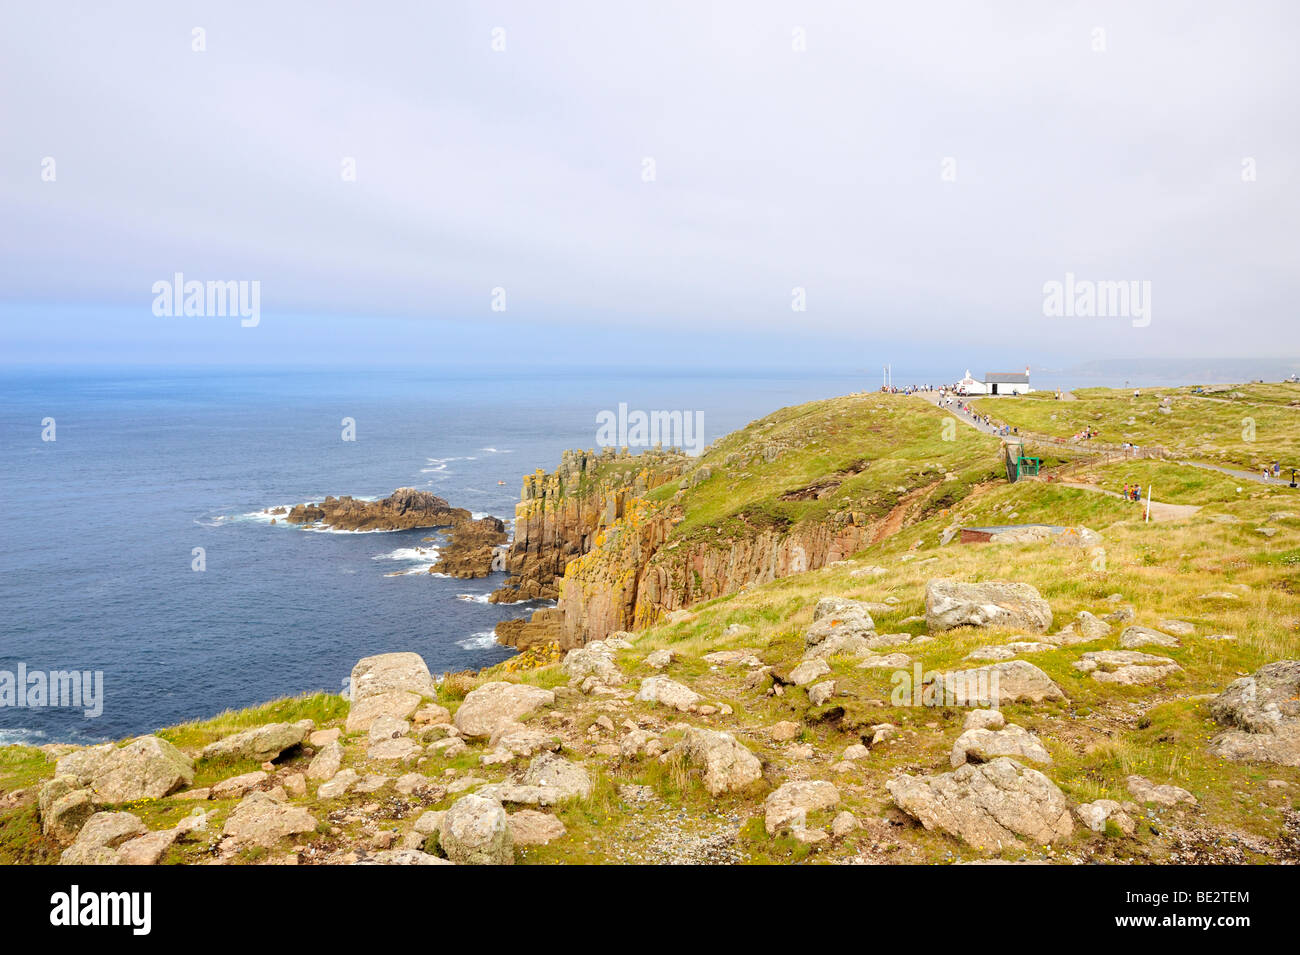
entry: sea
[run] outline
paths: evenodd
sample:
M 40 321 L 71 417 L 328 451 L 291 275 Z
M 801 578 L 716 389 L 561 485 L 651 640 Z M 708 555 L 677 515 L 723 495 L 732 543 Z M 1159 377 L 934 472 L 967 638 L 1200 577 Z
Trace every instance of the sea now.
M 343 494 L 378 499 L 405 485 L 428 490 L 471 512 L 512 520 L 523 474 L 556 468 L 562 449 L 595 447 L 600 413 L 664 410 L 702 414 L 705 443 L 786 405 L 880 387 L 879 374 L 474 373 L 446 370 L 102 368 L 0 370 L 0 673 L 102 672 L 102 711 L 90 716 L 78 707 L 0 705 L 0 743 L 88 742 L 117 739 L 306 691 L 339 692 L 360 657 L 390 651 L 416 651 L 434 674 L 493 665 L 514 652 L 494 642 L 493 627 L 502 619 L 529 615 L 538 604 L 492 605 L 486 600 L 505 575 L 462 581 L 428 573 L 441 540 L 427 530 L 357 533 L 272 524 L 265 510 Z

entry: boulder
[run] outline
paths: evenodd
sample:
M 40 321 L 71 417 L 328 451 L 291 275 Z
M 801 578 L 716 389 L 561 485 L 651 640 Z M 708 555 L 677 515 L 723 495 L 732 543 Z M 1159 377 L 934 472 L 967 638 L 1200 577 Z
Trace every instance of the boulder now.
M 656 676 L 643 679 L 636 697 L 637 701 L 655 703 L 684 712 L 688 711 L 702 699 L 699 695 L 684 685 L 664 676 Z
M 1186 790 L 1169 784 L 1157 785 L 1141 776 L 1131 775 L 1126 778 L 1126 786 L 1133 797 L 1140 802 L 1153 802 L 1162 806 L 1173 806 L 1181 802 L 1194 806 L 1197 802 L 1196 798 Z
M 451 713 L 447 708 L 438 704 L 427 703 L 420 706 L 412 716 L 413 723 L 418 727 L 433 724 L 446 724 L 451 722 Z
M 454 724 L 466 737 L 490 737 L 505 724 L 517 722 L 542 707 L 552 705 L 555 699 L 554 692 L 526 684 L 497 681 L 487 683 L 470 692 L 455 713 Z
M 241 797 L 250 791 L 259 788 L 268 778 L 268 774 L 264 771 L 259 770 L 254 772 L 228 778 L 214 784 L 210 789 L 210 797 L 214 799 L 227 799 Z
M 509 865 L 514 863 L 513 838 L 507 815 L 498 801 L 472 794 L 461 797 L 445 812 L 439 830 L 439 844 L 449 860 L 456 864 L 479 865 Z
M 866 605 L 862 602 L 840 597 L 829 596 L 821 599 L 815 607 L 813 624 L 805 631 L 805 643 L 810 647 L 815 647 L 829 639 L 836 638 L 842 643 L 846 640 L 862 640 L 874 635 L 874 621 Z
M 126 812 L 96 812 L 85 822 L 72 845 L 61 854 L 59 865 L 118 864 L 117 852 L 102 853 L 104 849 L 112 850 L 123 843 L 147 832 L 147 828 L 137 816 Z
M 121 844 L 117 851 L 118 863 L 125 865 L 157 865 L 164 853 L 174 844 L 181 834 L 180 829 L 174 828 L 149 832 L 131 839 Z
M 801 733 L 802 728 L 801 724 L 790 721 L 781 721 L 769 727 L 768 733 L 774 741 L 781 742 L 795 739 Z
M 1031 585 L 1020 583 L 995 581 L 975 583 L 936 579 L 928 581 L 926 587 L 926 623 L 931 631 L 942 631 L 964 626 L 1009 628 L 1031 633 L 1044 633 L 1051 627 L 1052 613 L 1049 605 Z
M 339 771 L 330 779 L 319 786 L 315 797 L 319 800 L 339 798 L 347 793 L 359 780 L 359 775 L 354 769 L 345 769 Z
M 1218 723 L 1230 727 L 1212 740 L 1209 749 L 1212 754 L 1228 760 L 1273 763 L 1288 766 L 1300 766 L 1300 660 L 1284 660 L 1266 664 L 1250 676 L 1236 680 L 1210 704 L 1211 715 Z
M 820 706 L 825 704 L 832 699 L 836 691 L 836 681 L 830 680 L 815 684 L 808 688 L 808 694 L 809 702 L 814 706 Z
M 591 794 L 593 783 L 585 768 L 557 754 L 548 752 L 539 755 L 532 760 L 520 780 L 524 786 L 554 787 L 559 790 L 562 798 L 585 798 Z
M 306 774 L 308 780 L 324 780 L 331 779 L 339 772 L 344 754 L 343 746 L 335 739 L 329 741 L 316 753 L 308 767 Z
M 585 798 L 591 794 L 593 783 L 585 768 L 549 751 L 536 756 L 526 769 L 505 782 L 484 786 L 478 794 L 504 803 L 549 806 L 576 798 Z
M 842 838 L 861 827 L 855 815 L 847 811 L 842 811 L 833 818 L 831 825 L 831 835 L 835 838 Z
M 1137 626 L 1130 626 L 1125 628 L 1120 637 L 1119 644 L 1122 649 L 1135 649 L 1143 646 L 1154 645 L 1166 648 L 1176 648 L 1180 646 L 1179 640 L 1175 636 L 1145 627 Z
M 983 763 L 999 757 L 1012 757 L 1044 764 L 1052 763 L 1051 756 L 1037 737 L 1016 724 L 1008 724 L 1002 729 L 977 728 L 964 731 L 955 742 L 950 755 L 950 764 L 955 768 L 969 762 Z
M 437 696 L 437 687 L 422 657 L 412 652 L 395 652 L 366 657 L 359 661 L 352 670 L 349 687 L 350 710 L 346 726 L 348 732 L 367 731 L 375 716 L 388 715 L 398 719 L 408 719 L 419 706 L 422 698 Z
M 382 715 L 401 720 L 409 719 L 421 705 L 421 697 L 412 691 L 394 690 L 367 697 L 359 701 L 352 700 L 345 726 L 348 732 L 366 732 L 374 720 Z
M 1093 641 L 1107 635 L 1112 629 L 1111 624 L 1086 611 L 1081 611 L 1072 621 L 1056 633 L 1044 635 L 1043 640 L 1056 646 L 1066 646 Z
M 824 659 L 811 659 L 802 662 L 789 671 L 785 681 L 794 685 L 799 686 L 810 684 L 832 671 L 829 665 Z
M 712 796 L 744 788 L 759 780 L 762 774 L 761 763 L 752 752 L 728 733 L 690 727 L 678 747 L 686 762 L 703 767 L 703 784 Z
M 70 754 L 58 760 L 56 772 L 75 776 L 81 784 L 94 790 L 97 803 L 124 803 L 142 799 L 159 799 L 193 782 L 194 763 L 169 742 L 154 736 L 137 737 L 121 748 L 110 745 Z
M 415 652 L 393 652 L 362 658 L 354 667 L 350 675 L 349 698 L 353 703 L 388 692 L 397 691 L 412 692 L 423 697 L 436 697 L 437 686 L 422 657 Z
M 834 808 L 841 801 L 838 789 L 829 781 L 788 781 L 769 794 L 765 801 L 765 828 L 770 836 L 786 828 L 801 829 L 806 827 L 806 816 L 808 812 Z
M 402 761 L 416 758 L 423 752 L 421 744 L 408 737 L 397 737 L 384 739 L 369 746 L 366 751 L 366 758 L 387 761 Z
M 605 641 L 596 641 L 569 651 L 560 668 L 572 679 L 580 681 L 594 675 L 601 684 L 613 687 L 622 685 L 626 678 L 615 662 L 611 649 Z
M 202 751 L 201 757 L 205 759 L 245 759 L 261 762 L 274 760 L 287 750 L 301 745 L 313 728 L 309 720 L 296 723 L 272 723 L 237 733 L 207 745 Z
M 341 728 L 335 727 L 329 729 L 319 730 L 309 734 L 308 741 L 312 747 L 320 748 L 324 746 L 330 742 L 338 740 L 341 735 Z
M 392 739 L 404 736 L 410 732 L 411 726 L 410 722 L 392 716 L 388 714 L 383 714 L 375 718 L 371 723 L 367 731 L 367 738 L 370 743 L 375 743 L 383 740 Z
M 1113 821 L 1123 834 L 1132 835 L 1137 828 L 1133 817 L 1136 813 L 1137 807 L 1130 803 L 1122 804 L 1113 800 L 1100 799 L 1093 802 L 1078 805 L 1075 810 L 1075 814 L 1084 825 L 1093 832 L 1105 832 L 1107 821 Z
M 272 848 L 282 839 L 292 835 L 314 831 L 318 822 L 306 808 L 282 804 L 269 794 L 262 792 L 251 792 L 238 804 L 227 819 L 223 828 L 223 834 L 238 845 Z
M 1099 682 L 1121 685 L 1141 685 L 1158 681 L 1175 673 L 1181 672 L 1181 668 L 1172 659 L 1128 650 L 1094 651 L 1083 654 L 1072 666 L 1077 669 L 1090 674 L 1092 679 Z
M 889 781 L 885 786 L 899 808 L 919 821 L 927 829 L 940 831 L 959 837 L 976 848 L 992 851 L 1008 848 L 1023 848 L 1022 838 L 1041 846 L 1069 837 L 1074 827 L 1065 796 L 1049 778 L 1004 756 L 982 764 L 966 764 L 949 773 L 927 778 L 904 776 Z
M 558 745 L 554 734 L 540 728 L 521 723 L 507 723 L 498 728 L 488 742 L 491 747 L 509 752 L 513 756 L 531 756 L 542 750 L 555 750 Z
M 1064 699 L 1065 693 L 1038 667 L 1025 661 L 1014 660 L 972 669 L 939 673 L 934 678 L 935 688 L 944 700 L 951 700 L 957 705 L 975 705 L 994 706 L 1019 701 L 1037 702 Z
M 562 821 L 552 815 L 532 810 L 521 810 L 507 815 L 507 823 L 511 832 L 514 845 L 545 845 L 552 841 L 565 835 L 566 830 Z
M 655 669 L 662 669 L 670 665 L 673 659 L 673 655 L 672 651 L 665 649 L 658 649 L 647 655 L 645 659 L 645 663 Z
M 1000 711 L 991 709 L 976 709 L 971 711 L 966 715 L 963 725 L 963 730 L 985 729 L 996 730 L 1001 729 L 1006 723 L 1005 717 Z
M 78 777 L 68 774 L 61 774 L 44 784 L 38 794 L 37 806 L 42 825 L 42 832 L 62 844 L 71 843 L 82 826 L 95 813 L 94 794 L 90 789 L 82 787 Z

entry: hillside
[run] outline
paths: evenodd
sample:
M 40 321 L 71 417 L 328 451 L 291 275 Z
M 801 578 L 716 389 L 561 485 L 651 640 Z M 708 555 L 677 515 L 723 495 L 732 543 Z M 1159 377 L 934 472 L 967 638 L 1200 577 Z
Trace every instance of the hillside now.
M 987 397 L 973 400 L 976 410 L 1023 433 L 1066 442 L 1090 427 L 1099 434 L 1086 446 L 1121 445 L 1125 442 L 1162 449 L 1170 456 L 1255 471 L 1278 460 L 1284 467 L 1300 466 L 1300 384 L 1273 383 L 1224 386 L 1191 386 L 1163 389 L 1142 389 L 1136 399 L 1131 390 L 1093 388 L 1074 391 L 1075 400 L 1058 401 L 1052 392 L 1037 392 L 1018 397 Z
M 653 459 L 637 478 L 646 492 L 612 498 L 608 486 L 598 485 L 594 499 L 575 492 L 560 499 L 570 512 L 604 515 L 600 522 L 555 521 L 577 529 L 565 541 L 561 580 L 528 582 L 520 595 L 554 592 L 559 606 L 537 613 L 531 629 L 521 624 L 504 628 L 507 642 L 522 647 L 555 639 L 568 648 L 622 629 L 642 628 L 685 606 L 825 565 L 850 555 L 903 523 L 947 508 L 999 474 L 998 440 L 961 428 L 945 412 L 899 396 L 854 395 L 783 409 L 725 437 L 686 468 L 678 460 L 667 473 Z M 518 537 L 508 560 L 525 564 L 534 539 L 535 507 L 530 484 L 517 514 Z M 573 486 L 556 474 L 549 484 Z M 555 561 L 543 562 L 549 572 L 558 574 Z
M 326 694 L 281 701 L 157 733 L 170 746 L 134 743 L 135 750 L 8 747 L 0 752 L 0 860 L 199 863 L 772 862 L 944 863 L 992 858 L 1054 862 L 1296 862 L 1300 855 L 1300 678 L 1300 655 L 1300 499 L 1288 487 L 1250 484 L 1164 459 L 1093 464 L 1064 447 L 1043 479 L 1009 484 L 998 476 L 998 443 L 914 397 L 847 396 L 780 411 L 719 442 L 699 460 L 602 461 L 597 472 L 552 488 L 549 509 L 591 520 L 561 576 L 559 613 L 602 628 L 566 648 L 544 641 L 489 671 L 432 677 L 412 653 L 360 661 L 347 699 Z M 997 667 L 996 706 L 963 707 L 934 689 L 954 685 L 953 673 Z M 1185 506 L 1170 518 L 1144 524 L 1140 505 L 1103 493 L 1137 479 L 1164 489 L 1162 501 Z M 1053 530 L 963 545 L 957 528 L 1049 524 Z M 1077 403 L 1020 398 L 991 404 L 1053 411 L 1122 399 L 1084 396 Z M 153 789 L 123 787 L 120 763 Z M 568 458 L 572 477 L 588 466 Z

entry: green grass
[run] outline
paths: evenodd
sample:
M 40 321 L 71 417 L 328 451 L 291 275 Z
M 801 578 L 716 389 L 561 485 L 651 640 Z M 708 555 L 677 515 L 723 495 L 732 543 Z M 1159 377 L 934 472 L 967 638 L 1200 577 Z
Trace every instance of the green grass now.
M 1075 392 L 1077 401 L 1027 400 L 1023 397 L 985 397 L 973 402 L 977 410 L 1025 432 L 1066 439 L 1088 427 L 1098 430 L 1097 442 L 1112 444 L 1135 443 L 1143 447 L 1161 447 L 1173 454 L 1207 462 L 1253 470 L 1277 460 L 1285 466 L 1300 465 L 1300 408 L 1288 406 L 1287 401 L 1300 400 L 1300 385 L 1239 386 L 1238 390 L 1254 400 L 1216 400 L 1191 394 L 1189 389 L 1144 389 L 1136 401 L 1130 391 L 1118 389 L 1086 389 Z M 1172 399 L 1169 413 L 1160 412 L 1161 397 Z
M 185 723 L 159 731 L 157 735 L 183 749 L 195 749 L 242 730 L 273 722 L 296 722 L 303 719 L 313 719 L 318 726 L 345 719 L 349 709 L 347 701 L 337 694 L 309 693 L 280 699 L 246 709 L 225 711 L 210 718 Z

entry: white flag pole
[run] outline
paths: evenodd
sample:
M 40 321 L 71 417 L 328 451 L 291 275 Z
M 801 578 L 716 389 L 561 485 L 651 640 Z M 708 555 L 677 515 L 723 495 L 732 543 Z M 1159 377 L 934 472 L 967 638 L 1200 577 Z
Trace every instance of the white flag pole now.
M 1151 493 L 1152 485 L 1149 485 L 1146 506 L 1145 522 L 1149 524 L 1151 505 Z

